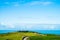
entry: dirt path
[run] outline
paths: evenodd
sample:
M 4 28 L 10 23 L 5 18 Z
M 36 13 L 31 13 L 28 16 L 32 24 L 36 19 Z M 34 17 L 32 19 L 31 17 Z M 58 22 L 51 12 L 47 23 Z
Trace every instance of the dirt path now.
M 28 40 L 30 38 L 28 37 L 24 37 L 23 40 Z

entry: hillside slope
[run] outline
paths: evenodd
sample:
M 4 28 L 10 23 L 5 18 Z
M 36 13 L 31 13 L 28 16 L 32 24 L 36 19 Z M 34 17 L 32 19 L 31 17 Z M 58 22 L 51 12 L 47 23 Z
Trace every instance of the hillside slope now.
M 0 40 L 23 40 L 21 39 L 25 36 L 28 36 L 30 40 L 60 40 L 60 36 L 59 35 L 55 35 L 51 34 L 53 35 L 49 34 L 40 34 L 36 32 L 23 31 L 19 31 L 17 32 L 13 32 L 4 34 L 0 34 Z

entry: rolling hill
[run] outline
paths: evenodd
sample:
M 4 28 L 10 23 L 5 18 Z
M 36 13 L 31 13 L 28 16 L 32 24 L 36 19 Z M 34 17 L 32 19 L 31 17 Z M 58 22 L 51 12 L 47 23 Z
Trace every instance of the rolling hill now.
M 8 33 L 0 34 L 0 40 L 22 40 L 24 36 L 25 37 L 26 36 L 30 38 L 27 40 L 60 40 L 60 35 L 48 34 L 41 34 L 36 32 L 28 31 L 18 31 L 16 32 L 12 32 Z

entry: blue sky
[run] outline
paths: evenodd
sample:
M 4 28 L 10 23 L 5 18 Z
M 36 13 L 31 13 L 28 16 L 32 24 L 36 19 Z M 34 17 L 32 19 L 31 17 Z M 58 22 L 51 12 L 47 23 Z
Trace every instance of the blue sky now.
M 10 27 L 15 28 L 16 23 L 18 25 L 19 24 L 20 25 L 25 25 L 29 24 L 29 26 L 31 26 L 27 28 L 30 28 L 32 26 L 30 24 L 60 24 L 60 0 L 0 0 L 0 24 L 10 26 Z M 23 27 L 24 27 L 25 26 L 23 26 Z M 36 28 L 36 27 L 35 26 L 35 28 Z M 53 28 L 53 27 L 52 26 L 52 28 Z M 58 30 L 58 27 L 57 28 Z M 0 27 L 0 29 L 1 29 L 1 28 Z M 42 27 L 42 29 L 43 29 L 43 28 Z

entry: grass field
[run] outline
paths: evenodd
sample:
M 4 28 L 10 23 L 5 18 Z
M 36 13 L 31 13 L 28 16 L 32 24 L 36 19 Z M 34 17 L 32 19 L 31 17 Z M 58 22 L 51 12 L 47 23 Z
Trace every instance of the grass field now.
M 24 31 L 19 31 L 17 32 L 13 32 L 4 34 L 0 34 L 0 40 L 23 40 L 21 39 L 25 36 L 27 36 L 31 39 L 29 40 L 60 40 L 60 35 L 48 34 L 40 34 L 36 32 Z

